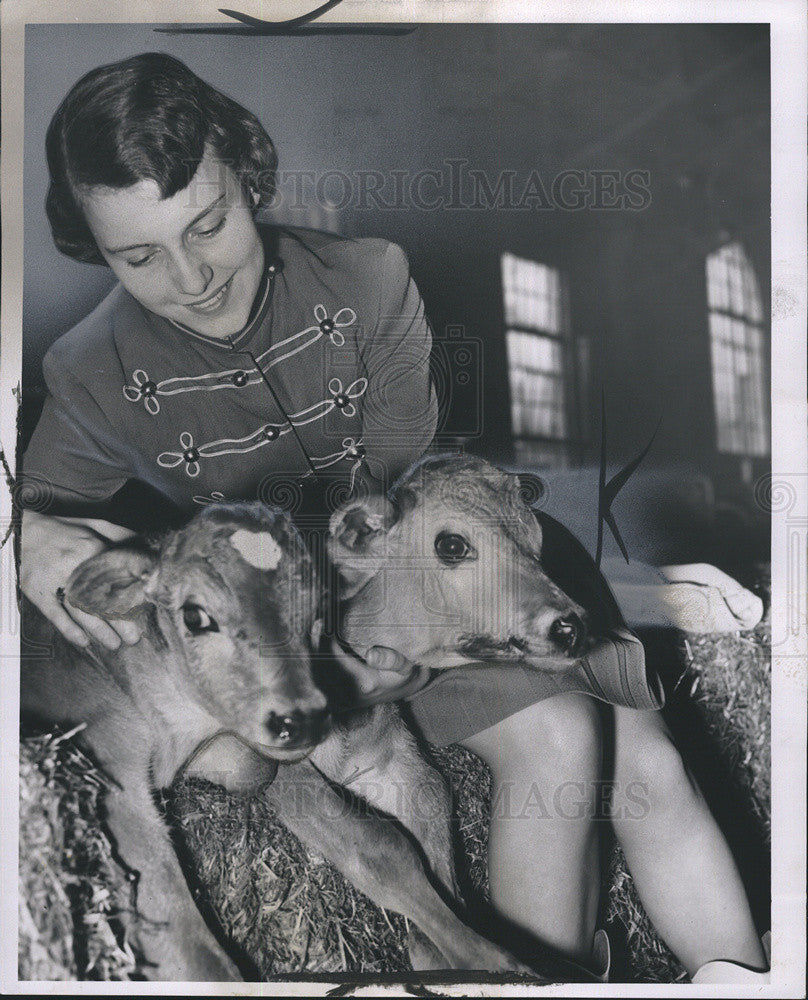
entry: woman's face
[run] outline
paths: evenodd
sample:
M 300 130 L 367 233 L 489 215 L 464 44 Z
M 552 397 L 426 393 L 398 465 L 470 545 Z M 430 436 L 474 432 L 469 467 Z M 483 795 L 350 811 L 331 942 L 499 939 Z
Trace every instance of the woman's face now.
M 232 170 L 207 151 L 189 185 L 170 198 L 162 199 L 157 183 L 147 179 L 125 189 L 93 188 L 80 199 L 90 230 L 107 262 L 128 292 L 148 310 L 213 338 L 224 338 L 239 331 L 246 323 L 264 271 L 263 247 L 240 183 Z

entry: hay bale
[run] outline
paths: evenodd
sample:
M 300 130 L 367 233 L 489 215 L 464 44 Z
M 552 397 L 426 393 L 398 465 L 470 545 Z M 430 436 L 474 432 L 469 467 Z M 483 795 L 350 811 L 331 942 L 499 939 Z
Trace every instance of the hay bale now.
M 281 825 L 270 806 L 259 798 L 248 799 L 226 793 L 222 788 L 197 778 L 177 782 L 171 809 L 181 832 L 199 882 L 197 898 L 216 913 L 227 936 L 250 960 L 262 980 L 283 973 L 383 972 L 407 968 L 405 920 L 378 908 L 356 890 L 328 863 L 310 856 L 299 840 Z
M 767 867 L 771 836 L 771 658 L 770 610 L 754 630 L 730 634 L 681 636 L 677 643 L 678 672 L 668 698 L 669 719 L 680 746 L 736 856 L 760 931 L 767 929 L 770 891 Z M 628 981 L 665 983 L 687 981 L 685 970 L 663 943 L 642 909 L 621 851 L 616 847 L 610 863 L 606 916 L 617 935 L 625 938 Z M 767 599 L 770 583 L 767 568 L 758 566 L 758 592 Z
M 130 905 L 130 883 L 127 872 L 119 865 L 99 817 L 100 797 L 108 782 L 65 733 L 55 732 L 21 739 L 20 751 L 19 978 L 26 980 L 129 980 L 137 965 L 123 928 Z

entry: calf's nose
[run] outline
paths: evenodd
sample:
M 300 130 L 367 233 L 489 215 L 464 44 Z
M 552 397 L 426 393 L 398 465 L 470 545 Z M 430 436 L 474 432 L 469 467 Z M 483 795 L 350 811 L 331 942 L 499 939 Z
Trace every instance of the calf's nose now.
M 584 644 L 587 632 L 585 623 L 579 615 L 574 612 L 569 612 L 551 622 L 549 630 L 549 638 L 561 651 L 571 656 L 575 656 L 580 651 Z
M 266 727 L 272 738 L 273 744 L 282 749 L 296 749 L 315 745 L 323 739 L 329 722 L 329 713 L 327 709 L 318 709 L 306 712 L 297 709 L 287 714 L 269 713 L 265 721 Z

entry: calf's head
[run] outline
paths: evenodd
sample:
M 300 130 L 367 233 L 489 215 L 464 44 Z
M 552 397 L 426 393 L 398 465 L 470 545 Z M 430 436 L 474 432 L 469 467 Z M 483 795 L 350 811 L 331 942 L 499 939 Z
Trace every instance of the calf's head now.
M 144 625 L 144 639 L 127 654 L 141 657 L 139 684 L 150 685 L 153 674 L 170 674 L 181 693 L 213 718 L 269 755 L 282 759 L 299 757 L 323 739 L 328 722 L 325 698 L 312 681 L 309 638 L 316 608 L 316 585 L 311 560 L 288 516 L 257 503 L 206 508 L 183 529 L 167 536 L 159 553 L 122 548 L 109 550 L 79 566 L 67 587 L 67 599 L 78 608 L 109 618 L 138 618 Z
M 375 644 L 391 646 L 426 665 L 441 668 L 481 659 L 541 660 L 544 668 L 564 670 L 587 643 L 586 613 L 549 579 L 540 565 L 542 534 L 538 521 L 523 500 L 519 480 L 478 459 L 467 457 L 441 457 L 420 462 L 393 490 L 390 497 L 374 496 L 347 504 L 330 519 L 330 555 L 340 573 L 344 589 L 342 634 L 360 654 Z

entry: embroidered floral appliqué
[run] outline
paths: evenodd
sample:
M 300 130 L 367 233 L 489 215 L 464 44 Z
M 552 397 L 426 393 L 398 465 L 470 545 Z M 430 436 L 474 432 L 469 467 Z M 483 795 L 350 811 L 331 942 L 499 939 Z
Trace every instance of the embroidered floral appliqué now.
M 361 440 L 357 441 L 352 437 L 345 437 L 342 442 L 342 450 L 323 456 L 311 456 L 312 463 L 318 471 L 332 466 L 345 459 L 352 460 L 349 485 L 351 492 L 354 488 L 356 475 L 365 458 L 366 450 Z
M 158 455 L 157 462 L 162 468 L 175 468 L 185 462 L 185 472 L 192 477 L 199 475 L 199 460 L 234 454 L 242 454 L 264 447 L 290 432 L 293 427 L 299 427 L 321 420 L 334 409 L 338 409 L 349 418 L 357 413 L 353 401 L 367 392 L 368 380 L 363 377 L 356 380 L 345 390 L 339 378 L 332 378 L 328 386 L 331 396 L 289 415 L 289 424 L 263 424 L 242 438 L 225 438 L 196 445 L 191 434 L 185 430 L 180 436 L 180 451 L 165 451 Z
M 219 491 L 212 491 L 209 497 L 202 495 L 196 495 L 192 498 L 194 502 L 200 505 L 211 505 L 225 502 L 225 495 Z
M 368 380 L 363 377 L 353 382 L 348 388 L 344 390 L 342 380 L 334 376 L 329 382 L 327 387 L 332 395 L 332 400 L 335 407 L 348 417 L 352 417 L 357 413 L 353 400 L 362 396 L 367 388 Z
M 149 379 L 148 375 L 144 370 L 138 369 L 133 372 L 133 379 L 134 385 L 127 385 L 123 387 L 123 393 L 126 399 L 133 403 L 142 400 L 147 411 L 153 415 L 157 415 L 160 410 L 160 403 L 156 397 L 159 390 L 158 384 Z
M 122 391 L 125 398 L 132 403 L 142 402 L 149 413 L 154 416 L 159 415 L 161 408 L 159 398 L 191 392 L 240 389 L 263 383 L 262 372 L 254 370 L 230 369 L 196 375 L 177 376 L 157 381 L 150 379 L 146 371 L 138 369 L 133 372 L 132 383 L 124 386 Z M 342 347 L 345 343 L 345 337 L 342 331 L 354 325 L 357 320 L 357 313 L 350 307 L 342 307 L 331 317 L 323 303 L 312 307 L 316 324 L 309 326 L 284 339 L 263 352 L 255 361 L 266 371 L 313 345 L 327 336 L 334 347 Z
M 186 431 L 182 431 L 179 438 L 181 452 L 163 452 L 157 457 L 158 464 L 165 468 L 173 468 L 185 461 L 185 471 L 191 478 L 199 475 L 200 468 L 199 464 L 200 452 L 194 445 L 193 435 Z
M 356 321 L 356 314 L 354 310 L 348 307 L 343 307 L 331 318 L 322 304 L 317 304 L 314 308 L 314 314 L 321 332 L 329 337 L 333 345 L 339 347 L 343 346 L 345 342 L 344 336 L 340 329 L 352 326 Z

